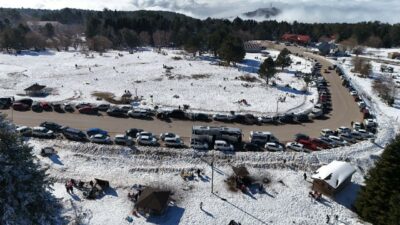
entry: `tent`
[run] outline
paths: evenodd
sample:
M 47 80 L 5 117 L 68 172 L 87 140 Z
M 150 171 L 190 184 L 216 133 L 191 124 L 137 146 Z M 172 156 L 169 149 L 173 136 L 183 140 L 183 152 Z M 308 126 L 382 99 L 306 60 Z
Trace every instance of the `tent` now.
M 165 191 L 147 187 L 141 193 L 135 205 L 135 209 L 136 208 L 140 211 L 151 214 L 152 215 L 161 215 L 164 213 L 168 206 L 169 200 L 171 193 L 170 191 Z

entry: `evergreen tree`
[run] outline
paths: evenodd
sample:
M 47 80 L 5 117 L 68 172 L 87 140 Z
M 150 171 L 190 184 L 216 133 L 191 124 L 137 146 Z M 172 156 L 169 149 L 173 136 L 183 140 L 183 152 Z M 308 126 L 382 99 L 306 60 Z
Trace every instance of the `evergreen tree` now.
M 242 40 L 236 37 L 229 36 L 227 37 L 226 37 L 218 51 L 218 55 L 229 64 L 231 63 L 229 62 L 235 62 L 233 63 L 239 62 L 244 59 L 245 55 L 244 45 Z
M 286 67 L 290 66 L 292 62 L 290 56 L 290 51 L 286 48 L 284 48 L 280 53 L 277 58 L 275 63 L 276 65 L 281 67 L 282 69 L 282 70 Z
M 184 46 L 185 51 L 186 51 L 193 54 L 193 56 L 196 56 L 196 54 L 200 49 L 201 43 L 199 39 L 199 38 L 194 37 L 190 37 L 186 42 Z
M 376 225 L 398 225 L 400 220 L 400 193 L 399 189 L 400 185 L 400 135 L 391 144 L 386 147 L 380 158 L 376 163 L 375 167 L 370 170 L 367 175 L 365 181 L 366 185 L 360 191 L 355 203 L 355 207 L 358 213 L 363 219 Z
M 58 220 L 57 215 L 59 208 L 58 204 L 53 196 L 48 192 L 52 184 L 46 174 L 46 170 L 41 168 L 34 160 L 32 152 L 32 148 L 22 143 L 20 137 L 16 135 L 11 126 L 0 116 L 0 209 L 0 224 L 8 225 L 21 224 L 38 224 L 45 225 L 58 224 Z
M 261 64 L 258 72 L 260 76 L 261 77 L 266 80 L 267 86 L 269 83 L 269 79 L 275 76 L 276 72 L 275 63 L 271 57 L 267 57 L 269 58 L 265 59 L 263 63 Z
M 139 36 L 132 30 L 126 29 L 122 29 L 121 32 L 122 39 L 124 43 L 127 47 L 132 48 L 130 49 L 137 47 L 139 44 Z

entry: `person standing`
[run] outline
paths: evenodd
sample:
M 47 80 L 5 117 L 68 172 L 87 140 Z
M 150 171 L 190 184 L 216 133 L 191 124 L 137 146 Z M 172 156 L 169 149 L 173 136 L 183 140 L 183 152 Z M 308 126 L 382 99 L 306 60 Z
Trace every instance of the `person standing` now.
M 305 172 L 303 175 L 304 180 L 308 179 L 307 178 L 307 174 Z
M 202 211 L 203 207 L 203 202 L 200 202 L 200 208 Z

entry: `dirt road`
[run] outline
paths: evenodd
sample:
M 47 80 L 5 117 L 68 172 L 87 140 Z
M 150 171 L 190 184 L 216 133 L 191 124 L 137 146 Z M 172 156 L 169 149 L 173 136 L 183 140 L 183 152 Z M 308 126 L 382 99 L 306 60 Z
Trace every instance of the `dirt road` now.
M 245 137 L 246 141 L 250 131 L 269 131 L 273 133 L 282 141 L 291 141 L 295 133 L 304 133 L 314 137 L 318 136 L 321 129 L 326 128 L 335 129 L 341 126 L 350 126 L 351 121 L 360 121 L 362 117 L 358 108 L 352 97 L 347 90 L 341 85 L 341 81 L 335 72 L 323 75 L 329 83 L 332 97 L 332 105 L 333 109 L 328 116 L 330 118 L 323 120 L 316 120 L 311 123 L 282 125 L 278 126 L 273 125 L 253 126 L 249 126 L 238 124 L 228 124 L 214 121 L 209 123 L 186 121 L 174 121 L 170 123 L 164 122 L 156 119 L 151 121 L 133 119 L 131 118 L 124 119 L 105 116 L 93 116 L 78 114 L 77 113 L 71 114 L 68 113 L 62 114 L 51 112 L 36 113 L 31 111 L 25 112 L 20 112 L 7 110 L 2 112 L 8 114 L 10 120 L 12 115 L 12 120 L 19 125 L 36 126 L 45 121 L 50 121 L 83 130 L 95 127 L 107 130 L 112 134 L 121 133 L 130 128 L 140 128 L 158 134 L 164 132 L 173 132 L 179 134 L 187 142 L 191 135 L 192 125 L 228 126 L 241 128 Z M 322 71 L 332 64 L 322 57 L 305 52 L 301 49 L 296 47 L 288 47 L 294 53 L 299 53 L 311 58 L 316 59 L 323 65 Z M 279 45 L 275 48 L 281 48 Z

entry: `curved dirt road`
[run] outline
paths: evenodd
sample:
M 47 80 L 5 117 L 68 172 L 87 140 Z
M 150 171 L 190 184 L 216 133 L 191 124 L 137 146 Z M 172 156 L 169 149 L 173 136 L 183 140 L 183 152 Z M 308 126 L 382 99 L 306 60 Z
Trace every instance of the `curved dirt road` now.
M 329 83 L 331 93 L 333 109 L 326 120 L 316 120 L 312 123 L 296 124 L 290 124 L 277 126 L 273 125 L 253 126 L 238 124 L 223 123 L 214 121 L 209 123 L 176 120 L 170 123 L 164 122 L 156 119 L 152 121 L 140 120 L 129 118 L 124 119 L 105 116 L 93 116 L 74 113 L 75 114 L 66 113 L 62 114 L 51 112 L 36 113 L 31 111 L 26 112 L 10 111 L 11 110 L 0 111 L 7 114 L 10 119 L 12 113 L 12 119 L 16 124 L 30 126 L 36 126 L 45 121 L 50 121 L 83 130 L 90 128 L 97 127 L 108 131 L 112 134 L 121 133 L 130 128 L 140 128 L 158 134 L 164 132 L 173 132 L 178 134 L 187 142 L 191 135 L 192 125 L 225 126 L 236 127 L 241 128 L 245 137 L 246 141 L 250 131 L 270 131 L 283 142 L 292 140 L 295 133 L 304 133 L 314 137 L 318 136 L 321 129 L 326 128 L 335 129 L 341 126 L 350 126 L 351 121 L 360 121 L 362 118 L 360 111 L 349 92 L 341 84 L 341 80 L 333 70 L 331 73 L 327 74 L 322 73 Z M 322 65 L 322 71 L 332 64 L 322 57 L 309 53 L 304 52 L 302 49 L 295 47 L 287 47 L 294 53 L 299 53 L 311 58 L 318 60 Z M 274 46 L 277 48 L 282 48 L 282 46 Z

